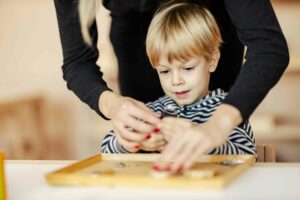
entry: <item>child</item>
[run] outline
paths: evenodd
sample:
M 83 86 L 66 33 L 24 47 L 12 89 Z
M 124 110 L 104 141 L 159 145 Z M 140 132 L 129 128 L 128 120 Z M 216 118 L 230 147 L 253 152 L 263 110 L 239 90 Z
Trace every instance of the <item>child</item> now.
M 161 85 L 166 95 L 153 102 L 146 103 L 151 110 L 162 115 L 176 115 L 177 117 L 184 118 L 196 124 L 207 121 L 225 98 L 227 94 L 221 89 L 209 91 L 208 87 L 209 85 L 210 73 L 214 72 L 217 66 L 220 55 L 219 47 L 222 41 L 219 29 L 213 17 L 208 10 L 190 3 L 177 1 L 170 4 L 164 5 L 158 11 L 153 18 L 148 31 L 146 42 L 147 54 L 153 67 L 158 73 Z M 245 121 L 234 129 L 229 136 L 224 144 L 207 153 L 214 154 L 256 154 L 255 142 L 249 121 Z M 121 145 L 113 132 L 109 132 L 104 139 L 101 148 L 101 153 L 126 153 L 142 151 L 161 151 L 165 146 L 167 142 L 171 140 L 172 134 L 161 133 L 159 134 L 151 133 L 139 147 L 125 147 Z

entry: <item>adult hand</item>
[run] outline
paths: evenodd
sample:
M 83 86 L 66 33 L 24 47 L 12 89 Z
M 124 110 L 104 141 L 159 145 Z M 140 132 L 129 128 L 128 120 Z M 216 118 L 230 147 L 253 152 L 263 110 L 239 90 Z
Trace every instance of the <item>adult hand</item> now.
M 171 173 L 175 173 L 184 170 L 189 169 L 199 157 L 209 150 L 217 147 L 224 143 L 230 133 L 242 120 L 239 111 L 235 108 L 229 105 L 221 105 L 214 114 L 208 121 L 201 124 L 194 124 L 186 119 L 170 117 L 165 117 L 160 125 L 161 133 L 168 135 L 173 135 L 173 137 L 166 147 L 157 161 L 154 165 L 154 169 L 163 170 L 170 170 Z
M 160 115 L 152 111 L 146 107 L 144 103 L 138 101 L 128 97 L 121 96 L 109 91 L 104 91 L 101 95 L 99 99 L 99 107 L 101 111 L 104 115 L 112 120 L 113 128 L 117 138 L 119 142 L 123 147 L 132 152 L 139 150 L 141 147 L 140 142 L 147 140 L 151 132 L 159 132 L 159 129 L 155 126 L 161 122 Z

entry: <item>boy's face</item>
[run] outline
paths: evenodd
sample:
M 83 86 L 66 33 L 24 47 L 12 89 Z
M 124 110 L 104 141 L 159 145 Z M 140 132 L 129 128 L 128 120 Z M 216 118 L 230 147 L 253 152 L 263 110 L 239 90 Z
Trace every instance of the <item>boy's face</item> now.
M 209 90 L 208 90 L 210 75 L 210 73 L 214 71 L 216 63 L 212 63 L 207 61 L 203 56 L 199 57 L 193 57 L 185 62 L 181 62 L 177 60 L 173 60 L 170 64 L 167 59 L 163 56 L 160 61 L 158 66 L 155 67 L 158 73 L 161 85 L 165 93 L 175 101 L 179 105 L 189 105 L 194 103 L 202 98 L 208 94 Z

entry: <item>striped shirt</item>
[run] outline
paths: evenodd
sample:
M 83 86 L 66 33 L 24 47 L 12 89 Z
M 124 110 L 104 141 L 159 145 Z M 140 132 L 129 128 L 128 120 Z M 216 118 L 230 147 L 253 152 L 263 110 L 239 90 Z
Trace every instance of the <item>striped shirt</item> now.
M 168 96 L 164 96 L 153 102 L 150 102 L 146 104 L 151 110 L 158 113 L 162 115 L 169 115 L 187 119 L 191 121 L 196 124 L 202 123 L 208 120 L 216 109 L 222 102 L 225 98 L 227 94 L 222 89 L 218 89 L 211 92 L 206 96 L 197 102 L 190 105 L 182 106 L 178 106 L 175 101 Z M 244 122 L 234 129 L 229 136 L 224 144 L 208 152 L 210 154 L 256 154 L 255 141 L 251 127 L 248 121 L 244 121 Z M 116 136 L 112 130 L 105 137 L 102 143 L 101 148 L 101 153 L 129 153 L 117 140 Z

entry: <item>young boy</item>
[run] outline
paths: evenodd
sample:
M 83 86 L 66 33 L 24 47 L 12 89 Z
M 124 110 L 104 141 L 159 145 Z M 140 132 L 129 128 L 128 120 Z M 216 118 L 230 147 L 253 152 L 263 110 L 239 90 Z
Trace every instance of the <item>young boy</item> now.
M 153 102 L 146 103 L 151 110 L 162 115 L 171 115 L 186 119 L 196 124 L 207 121 L 225 98 L 227 94 L 221 89 L 209 91 L 208 87 L 209 85 L 210 73 L 214 72 L 217 66 L 220 56 L 219 48 L 222 41 L 219 29 L 214 18 L 208 10 L 190 3 L 177 1 L 173 3 L 162 6 L 155 15 L 150 25 L 146 39 L 147 54 L 153 67 L 158 73 L 161 85 L 166 95 Z M 160 133 L 153 133 L 147 136 L 140 146 L 132 147 L 121 145 L 113 132 L 109 132 L 104 139 L 101 148 L 101 153 L 125 153 L 145 151 L 161 151 L 172 137 L 172 134 Z M 249 121 L 245 121 L 234 129 L 229 136 L 224 144 L 207 153 L 214 154 L 256 154 L 255 142 Z

